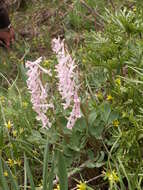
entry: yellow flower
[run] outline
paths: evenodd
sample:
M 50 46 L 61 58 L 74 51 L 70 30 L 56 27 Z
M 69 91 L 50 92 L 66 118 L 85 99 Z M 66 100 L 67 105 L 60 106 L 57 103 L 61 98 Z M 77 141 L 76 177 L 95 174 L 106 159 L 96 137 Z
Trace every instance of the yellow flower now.
M 3 103 L 5 102 L 5 100 L 4 96 L 0 96 L 0 102 Z
M 28 104 L 27 102 L 23 102 L 22 105 L 24 108 L 27 108 Z
M 15 161 L 9 158 L 7 162 L 11 168 L 12 167 L 13 167 L 15 163 L 13 162 Z
M 23 162 L 19 159 L 15 160 L 14 159 L 14 164 L 16 164 L 20 167 L 22 163 Z
M 58 184 L 56 188 L 53 189 L 56 190 L 60 190 L 60 186 Z
M 17 161 L 17 165 L 20 166 L 21 166 L 22 162 L 22 161 L 18 159 Z
M 135 13 L 136 11 L 136 7 L 134 5 L 133 10 Z
M 113 99 L 114 98 L 110 95 L 107 95 L 107 99 L 108 101 L 112 101 Z
M 127 116 L 127 113 L 123 111 L 122 114 L 122 116 L 123 118 Z
M 8 176 L 8 172 L 6 171 L 4 171 L 4 176 L 7 177 Z
M 45 60 L 43 64 L 44 66 L 48 66 L 50 62 L 48 61 L 50 60 Z
M 9 131 L 11 129 L 13 125 L 9 119 L 8 123 L 5 124 L 6 127 Z
M 103 96 L 101 92 L 98 92 L 97 95 L 98 99 L 101 100 L 103 99 Z
M 17 130 L 13 130 L 12 133 L 13 137 L 16 137 L 17 135 Z
M 120 78 L 117 78 L 115 81 L 115 83 L 119 86 L 121 86 L 121 82 Z
M 86 63 L 86 60 L 84 59 L 81 61 L 84 63 Z
M 23 60 L 19 59 L 18 58 L 17 63 L 22 64 L 24 63 Z
M 22 129 L 21 127 L 19 131 L 20 133 L 21 135 L 24 131 L 23 127 Z
M 13 144 L 9 143 L 9 147 L 12 148 L 13 148 Z
M 106 175 L 108 179 L 111 183 L 118 182 L 119 181 L 119 177 L 117 175 L 117 171 L 116 173 L 114 169 L 112 172 L 107 172 Z
M 38 188 L 39 186 L 39 190 L 42 190 L 43 189 L 43 185 L 41 184 L 43 184 L 43 180 L 42 179 L 39 181 Z M 38 189 L 37 188 L 37 190 L 38 190 Z
M 113 121 L 113 125 L 116 127 L 120 126 L 119 125 L 119 121 L 118 120 L 114 120 L 116 121 Z
M 17 161 L 15 159 L 14 162 L 15 166 L 17 163 Z
M 39 153 L 35 150 L 32 151 L 34 155 L 37 155 Z
M 85 182 L 81 182 L 81 180 L 79 184 L 77 184 L 77 190 L 86 190 L 87 187 Z

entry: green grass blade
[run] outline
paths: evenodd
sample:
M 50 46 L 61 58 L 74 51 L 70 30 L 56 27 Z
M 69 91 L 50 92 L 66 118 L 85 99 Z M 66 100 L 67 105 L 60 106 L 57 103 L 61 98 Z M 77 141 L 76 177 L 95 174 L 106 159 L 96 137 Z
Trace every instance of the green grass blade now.
M 9 178 L 11 182 L 12 188 L 14 190 L 19 190 L 18 184 L 17 183 L 13 176 L 11 171 L 7 164 L 6 163 L 5 161 L 4 163 L 5 167 L 8 173 Z
M 45 147 L 44 156 L 43 171 L 43 190 L 47 190 L 47 186 L 48 174 L 48 168 L 49 154 L 49 147 L 48 140 Z
M 62 152 L 59 151 L 58 156 L 58 173 L 59 179 L 60 189 L 63 190 L 68 190 L 68 180 L 66 168 L 65 160 Z
M 132 190 L 131 184 L 125 169 L 123 165 L 121 160 L 120 159 L 119 157 L 118 159 L 120 166 L 121 167 L 124 174 L 128 182 L 129 190 Z
M 53 190 L 53 186 L 54 172 L 54 166 L 55 162 L 54 164 L 55 156 L 53 155 L 52 163 L 51 170 L 49 176 L 49 181 L 47 182 L 49 182 L 48 186 L 48 190 Z
M 31 188 L 31 190 L 35 190 L 35 187 L 32 174 L 30 169 L 28 161 L 26 155 L 24 157 L 24 163 L 25 161 L 27 175 L 30 182 Z
M 3 190 L 9 190 L 8 183 L 7 184 L 6 179 L 4 175 L 3 176 L 3 172 L 2 161 L 0 157 L 0 180 Z
M 119 178 L 121 190 L 126 190 L 126 188 L 122 179 L 122 174 L 120 173 L 120 169 L 118 163 L 115 163 L 117 169 L 117 173 Z
M 27 173 L 25 159 L 24 161 L 24 190 L 28 189 L 27 188 Z M 24 159 L 25 157 L 25 152 L 24 154 Z

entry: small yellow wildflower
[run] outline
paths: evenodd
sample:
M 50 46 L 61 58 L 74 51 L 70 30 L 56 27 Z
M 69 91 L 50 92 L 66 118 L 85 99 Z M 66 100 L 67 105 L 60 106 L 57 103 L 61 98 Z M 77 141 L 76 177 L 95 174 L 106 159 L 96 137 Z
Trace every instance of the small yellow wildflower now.
M 98 99 L 101 100 L 103 99 L 103 96 L 101 92 L 98 92 L 97 95 Z
M 23 102 L 22 105 L 24 108 L 27 108 L 28 104 L 27 102 Z
M 112 172 L 107 172 L 106 175 L 108 179 L 110 182 L 111 183 L 118 182 L 119 181 L 119 177 L 117 175 L 117 171 L 116 173 L 114 169 Z
M 22 64 L 24 63 L 23 60 L 19 59 L 18 58 L 17 63 Z
M 15 159 L 14 162 L 15 166 L 17 163 L 17 161 Z
M 17 135 L 17 130 L 13 130 L 12 133 L 13 137 L 16 137 Z
M 133 10 L 135 13 L 136 11 L 136 7 L 134 5 Z
M 6 171 L 4 171 L 4 176 L 7 177 L 8 176 L 8 172 Z
M 0 102 L 3 103 L 5 102 L 5 100 L 4 96 L 0 96 Z
M 39 153 L 35 150 L 32 151 L 34 155 L 37 155 Z
M 41 189 L 42 190 L 43 189 L 43 185 L 41 184 L 43 184 L 43 180 L 42 179 L 39 181 L 39 185 L 38 183 L 39 190 Z
M 9 119 L 8 123 L 5 124 L 6 127 L 9 131 L 11 129 L 13 125 Z
M 113 99 L 113 97 L 109 94 L 108 96 L 107 94 L 107 99 L 108 101 L 112 101 Z
M 113 125 L 116 127 L 120 126 L 119 125 L 119 121 L 118 120 L 114 120 L 116 121 L 113 121 Z
M 86 63 L 86 60 L 84 59 L 81 61 L 84 63 Z
M 12 148 L 13 148 L 13 144 L 9 143 L 9 147 Z
M 16 164 L 20 167 L 22 163 L 23 162 L 19 159 L 15 160 L 14 159 L 14 164 Z
M 24 131 L 24 128 L 20 128 L 19 132 L 20 132 L 21 135 Z
M 15 163 L 13 162 L 15 161 L 9 158 L 7 162 L 11 168 L 12 167 L 13 167 Z
M 81 180 L 79 184 L 77 184 L 77 190 L 86 190 L 87 188 L 87 186 L 85 182 L 81 182 Z
M 14 165 L 16 165 L 20 166 L 22 162 L 20 159 L 15 160 L 13 161 L 14 163 Z
M 43 64 L 45 66 L 49 66 L 50 63 L 49 60 L 45 60 Z
M 117 78 L 115 81 L 115 83 L 119 86 L 121 86 L 121 82 L 120 78 Z
M 56 188 L 53 189 L 56 190 L 60 190 L 60 186 L 58 184 Z

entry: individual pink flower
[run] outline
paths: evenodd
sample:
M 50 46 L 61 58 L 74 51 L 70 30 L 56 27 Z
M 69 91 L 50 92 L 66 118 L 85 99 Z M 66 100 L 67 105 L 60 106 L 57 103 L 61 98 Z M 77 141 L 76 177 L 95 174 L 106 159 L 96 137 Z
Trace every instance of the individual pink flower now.
M 75 62 L 71 57 L 68 51 L 65 47 L 64 44 L 64 40 L 61 41 L 59 37 L 58 39 L 53 39 L 52 44 L 52 49 L 56 54 L 56 58 L 57 56 L 58 64 L 54 67 L 57 69 L 55 69 L 57 73 L 57 77 L 59 81 L 58 84 L 58 89 L 64 102 L 63 103 L 64 109 L 66 109 L 72 106 L 73 105 L 72 111 L 68 119 L 67 128 L 72 129 L 77 119 L 81 117 L 80 112 L 80 101 L 77 92 L 77 86 L 75 82 L 75 75 L 76 77 L 75 71 L 74 71 L 76 67 Z
M 32 107 L 35 112 L 36 112 L 38 116 L 36 118 L 37 120 L 41 120 L 43 128 L 44 126 L 45 128 L 48 124 L 48 127 L 51 127 L 51 124 L 49 120 L 46 115 L 46 113 L 48 109 L 53 107 L 53 104 L 47 104 L 47 93 L 45 87 L 45 85 L 44 87 L 40 78 L 41 74 L 44 73 L 48 74 L 50 77 L 51 75 L 50 71 L 45 69 L 40 66 L 41 60 L 42 62 L 42 57 L 41 57 L 35 61 L 31 62 L 32 61 L 27 61 L 25 65 L 28 70 L 27 73 L 28 78 L 27 80 L 27 84 L 29 91 L 31 94 L 31 100 L 33 107 Z

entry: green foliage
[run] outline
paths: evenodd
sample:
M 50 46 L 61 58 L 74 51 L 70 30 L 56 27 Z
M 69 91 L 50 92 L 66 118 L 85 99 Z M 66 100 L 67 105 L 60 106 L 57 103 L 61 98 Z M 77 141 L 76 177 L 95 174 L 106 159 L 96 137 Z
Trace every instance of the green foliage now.
M 10 189 L 15 190 L 21 189 L 52 190 L 59 184 L 61 190 L 74 189 L 76 185 L 86 185 L 86 189 L 119 189 L 123 190 L 128 189 L 132 190 L 137 189 L 143 189 L 143 184 L 142 178 L 143 172 L 142 156 L 143 134 L 143 101 L 142 97 L 143 85 L 143 44 L 142 40 L 143 22 L 143 12 L 141 1 L 130 0 L 124 1 L 106 1 L 102 0 L 72 1 L 41 1 L 37 1 L 34 7 L 30 6 L 33 4 L 27 4 L 24 10 L 14 13 L 12 23 L 18 28 L 29 30 L 29 35 L 24 39 L 19 36 L 10 53 L 6 52 L 1 49 L 0 68 L 0 156 L 0 188 L 6 190 Z M 66 41 L 73 56 L 78 64 L 80 89 L 79 93 L 81 101 L 81 108 L 82 116 L 76 123 L 72 131 L 66 128 L 67 118 L 69 113 L 61 108 L 61 100 L 55 88 L 56 81 L 54 67 L 56 63 L 55 57 L 51 51 L 51 39 L 59 34 L 65 37 Z M 52 120 L 52 126 L 49 130 L 41 128 L 41 124 L 35 118 L 36 115 L 32 109 L 29 93 L 26 86 L 26 70 L 24 64 L 25 60 L 33 60 L 42 55 L 45 56 L 42 66 L 52 70 L 53 77 L 52 79 L 42 76 L 43 82 L 48 82 L 49 87 L 48 92 L 48 96 L 54 103 L 55 108 L 54 112 L 50 111 L 46 113 Z M 44 15 L 46 15 L 48 9 L 49 16 L 46 20 L 42 20 Z M 18 19 L 17 14 L 20 15 Z
M 66 168 L 65 161 L 63 154 L 63 152 L 62 154 L 59 150 L 58 155 L 58 173 L 59 179 L 60 189 L 67 190 L 68 190 L 68 180 Z
M 141 148 L 142 144 L 138 139 L 138 132 L 141 131 L 142 122 L 140 118 L 140 108 L 143 103 L 141 98 L 142 94 L 142 55 L 140 54 L 142 51 L 142 9 L 139 9 L 137 13 L 135 9 L 131 10 L 124 8 L 113 13 L 107 10 L 104 19 L 104 32 L 99 31 L 99 32 L 92 31 L 85 33 L 85 45 L 81 49 L 81 60 L 87 72 L 86 76 L 88 81 L 89 95 L 94 98 L 93 103 L 96 107 L 91 109 L 91 113 L 90 117 L 91 123 L 96 122 L 95 125 L 100 126 L 101 133 L 98 135 L 104 135 L 103 138 L 104 145 L 108 150 L 108 157 L 107 168 L 112 170 L 115 168 L 120 174 L 119 184 L 122 183 L 120 187 L 124 189 L 123 179 L 127 179 L 129 189 L 142 188 L 139 184 L 142 179 L 138 173 L 142 173 Z M 117 189 L 119 185 L 110 181 L 110 174 L 107 178 L 109 179 L 111 189 Z M 94 130 L 92 128 L 91 134 L 96 137 L 98 132 L 98 128 Z M 98 73 L 98 80 L 94 78 L 95 73 Z M 104 80 L 99 79 L 102 74 L 104 76 Z M 99 75 L 99 71 L 103 73 Z M 120 159 L 116 160 L 117 156 Z M 96 96 L 92 96 L 96 93 Z M 91 68 L 89 72 L 89 67 Z M 119 166 L 117 166 L 119 162 Z

